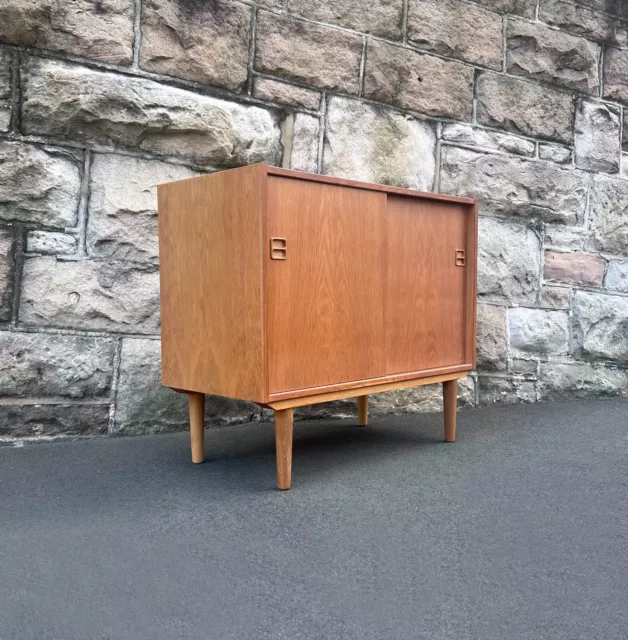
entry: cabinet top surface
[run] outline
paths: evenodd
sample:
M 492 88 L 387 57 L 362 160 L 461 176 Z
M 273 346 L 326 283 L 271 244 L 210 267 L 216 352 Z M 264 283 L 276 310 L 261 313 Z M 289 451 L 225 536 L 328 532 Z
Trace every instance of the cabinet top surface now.
M 428 200 L 432 200 L 472 205 L 478 204 L 478 200 L 473 198 L 427 192 L 411 189 L 354 180 L 275 167 L 264 163 L 259 163 L 255 165 L 246 165 L 260 167 L 265 175 L 286 177 L 301 180 L 356 188 L 405 196 Z M 240 167 L 219 172 L 217 173 L 237 172 L 245 167 Z M 186 179 L 192 181 L 202 179 L 203 176 Z

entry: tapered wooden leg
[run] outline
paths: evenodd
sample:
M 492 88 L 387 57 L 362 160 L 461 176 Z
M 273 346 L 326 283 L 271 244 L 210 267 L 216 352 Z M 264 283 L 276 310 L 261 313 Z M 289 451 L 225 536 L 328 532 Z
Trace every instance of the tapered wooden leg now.
M 457 389 L 458 383 L 457 378 L 453 380 L 443 382 L 444 421 L 445 429 L 445 442 L 455 442 L 456 434 L 456 421 L 457 399 Z
M 201 393 L 188 393 L 190 425 L 190 433 L 192 462 L 196 464 L 204 462 L 204 421 L 205 395 Z
M 278 488 L 281 490 L 287 490 L 291 488 L 292 453 L 293 431 L 293 409 L 289 408 L 275 411 L 275 429 L 276 451 L 277 477 Z
M 358 424 L 361 426 L 367 426 L 368 422 L 368 394 L 363 396 L 358 396 L 357 400 L 358 410 Z

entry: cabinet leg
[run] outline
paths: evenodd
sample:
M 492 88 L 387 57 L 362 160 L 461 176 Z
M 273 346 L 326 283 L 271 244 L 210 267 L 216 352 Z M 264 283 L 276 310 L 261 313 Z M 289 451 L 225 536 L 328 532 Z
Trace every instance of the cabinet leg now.
M 363 396 L 358 396 L 357 400 L 358 410 L 358 425 L 362 426 L 366 426 L 368 423 L 368 394 Z
M 278 488 L 281 490 L 287 490 L 291 488 L 292 453 L 293 433 L 293 409 L 289 408 L 275 411 L 275 429 L 276 451 L 277 477 Z
M 205 395 L 201 393 L 188 393 L 190 426 L 190 435 L 192 462 L 196 464 L 204 462 L 204 421 Z
M 444 421 L 445 431 L 445 442 L 455 442 L 456 432 L 457 391 L 458 381 L 456 379 L 443 382 Z

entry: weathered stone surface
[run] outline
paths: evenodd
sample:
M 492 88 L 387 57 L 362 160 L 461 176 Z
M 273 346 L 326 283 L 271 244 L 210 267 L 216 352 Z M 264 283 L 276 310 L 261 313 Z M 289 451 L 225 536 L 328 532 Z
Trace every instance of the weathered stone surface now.
M 458 0 L 409 0 L 408 11 L 408 39 L 413 46 L 480 65 L 496 69 L 502 69 L 502 19 L 498 14 Z
M 441 154 L 441 192 L 480 198 L 482 214 L 513 215 L 567 224 L 573 224 L 583 219 L 586 204 L 587 184 L 586 175 L 579 171 L 563 169 L 551 163 L 526 160 L 519 158 L 491 155 L 453 147 L 443 147 Z
M 572 152 L 570 147 L 549 143 L 539 143 L 539 157 L 542 159 L 554 162 L 558 164 L 571 164 Z
M 561 309 L 565 310 L 570 308 L 570 288 L 557 286 L 545 285 L 541 289 L 540 302 L 541 306 L 548 308 Z
M 482 304 L 480 302 L 477 306 L 477 365 L 480 370 L 491 371 L 503 371 L 507 369 L 508 359 L 507 307 Z
M 67 233 L 39 230 L 32 230 L 27 233 L 26 248 L 27 252 L 52 255 L 70 255 L 75 253 L 77 248 L 77 236 Z
M 229 0 L 214 0 L 210 2 L 173 2 L 169 0 L 143 0 L 142 15 L 142 38 L 140 54 L 140 66 L 147 70 L 235 90 L 241 89 L 246 82 L 248 74 L 249 44 L 251 20 L 251 8 L 243 4 Z
M 8 52 L 0 51 L 0 131 L 4 132 L 8 130 L 10 125 L 12 113 L 11 90 L 11 56 Z
M 539 19 L 544 22 L 559 27 L 564 30 L 591 40 L 601 41 L 610 44 L 614 43 L 626 46 L 628 42 L 628 36 L 625 23 L 613 18 L 606 14 L 568 0 L 542 0 L 539 10 Z
M 536 296 L 540 270 L 539 263 L 540 241 L 535 232 L 527 226 L 505 222 L 492 218 L 479 217 L 478 283 L 478 295 L 486 297 L 500 298 L 515 302 L 533 302 Z
M 122 342 L 118 387 L 116 397 L 116 404 L 114 433 L 127 435 L 141 433 L 153 433 L 188 428 L 187 397 L 161 386 L 160 342 L 158 340 L 126 338 Z M 206 396 L 206 424 L 232 424 L 246 422 L 259 418 L 261 410 L 255 404 L 212 396 Z
M 512 371 L 517 373 L 524 374 L 530 374 L 536 377 L 538 366 L 539 358 L 529 357 L 513 358 L 512 361 Z
M 619 49 L 611 47 L 605 49 L 603 74 L 604 80 L 604 96 L 628 103 L 628 49 Z
M 585 101 L 581 101 L 576 112 L 574 135 L 575 163 L 578 167 L 598 172 L 617 173 L 619 170 L 621 150 L 620 133 L 620 112 L 618 108 L 610 105 Z
M 500 128 L 517 133 L 570 143 L 573 137 L 572 128 L 575 106 L 573 97 L 567 94 L 547 87 L 492 73 L 484 73 L 479 76 L 477 83 L 477 117 L 478 123 Z
M 479 376 L 478 381 L 479 405 L 503 405 L 521 403 L 531 403 L 536 401 L 536 395 L 535 382 L 522 377 L 515 377 Z
M 549 251 L 545 253 L 544 275 L 545 279 L 579 285 L 602 286 L 606 261 L 599 255 L 576 252 L 563 252 Z
M 529 18 L 534 18 L 537 1 L 535 0 L 475 0 L 480 4 L 496 12 L 519 15 Z
M 74 436 L 101 435 L 107 432 L 109 417 L 109 404 L 32 404 L 0 404 L 0 437 L 11 438 L 65 436 Z
M 82 142 L 141 149 L 149 152 L 183 158 L 204 166 L 236 166 L 264 161 L 276 163 L 280 156 L 280 130 L 275 116 L 269 111 L 258 107 L 246 106 L 197 94 L 190 91 L 166 86 L 150 80 L 95 70 L 54 60 L 32 60 L 26 64 L 22 74 L 22 130 L 28 134 L 64 137 Z
M 614 360 L 623 363 L 628 362 L 628 298 L 626 297 L 580 291 L 575 291 L 573 305 L 573 318 L 574 348 L 577 355 L 585 358 Z
M 316 110 L 320 109 L 321 93 L 274 80 L 269 78 L 255 77 L 253 84 L 253 95 L 261 99 L 290 105 L 306 109 Z
M 108 397 L 111 388 L 115 345 L 113 340 L 106 338 L 94 338 L 36 333 L 22 333 L 3 331 L 0 335 L 0 396 L 58 396 L 76 398 Z
M 509 310 L 509 330 L 511 347 L 519 351 L 557 355 L 563 355 L 569 353 L 569 314 L 564 311 L 549 310 L 518 307 Z
M 534 142 L 514 135 L 498 133 L 497 132 L 476 128 L 469 124 L 449 124 L 443 126 L 442 133 L 442 139 L 463 146 L 476 147 L 482 149 L 500 151 L 530 157 L 534 155 L 536 146 Z
M 6 229 L 0 229 L 0 322 L 4 322 L 10 320 L 11 316 L 13 291 L 13 281 L 15 265 L 15 253 L 16 239 L 15 234 L 12 230 Z
M 320 125 L 319 118 L 299 113 L 295 117 L 293 133 L 292 148 L 290 160 L 290 168 L 308 172 L 316 173 L 318 168 L 319 135 Z
M 601 176 L 596 176 L 593 182 L 593 186 L 590 198 L 590 207 L 595 248 L 601 251 L 624 255 L 628 255 L 628 180 L 614 179 Z
M 509 19 L 507 31 L 507 68 L 509 72 L 597 95 L 599 87 L 598 69 L 601 51 L 598 45 L 582 38 L 553 30 L 538 22 L 533 23 L 516 19 Z
M 546 248 L 554 247 L 563 251 L 567 249 L 576 250 L 583 250 L 588 236 L 588 230 L 584 227 L 577 226 L 575 227 L 568 227 L 558 224 L 556 225 L 545 225 L 544 230 Z
M 109 154 L 96 154 L 91 169 L 87 235 L 87 249 L 90 256 L 151 264 L 158 264 L 157 206 L 156 188 L 158 184 L 191 177 L 197 174 L 187 167 L 125 156 Z
M 541 399 L 545 401 L 558 401 L 578 398 L 626 395 L 628 391 L 628 371 L 593 366 L 583 363 L 551 363 L 541 363 L 539 389 Z
M 432 126 L 387 109 L 344 98 L 334 97 L 329 100 L 323 159 L 323 172 L 329 175 L 432 191 L 435 168 L 435 155 L 436 137 Z
M 283 17 L 261 11 L 258 15 L 258 22 L 256 39 L 255 70 L 281 76 L 307 84 L 322 88 L 356 94 L 358 93 L 360 64 L 363 46 L 361 37 L 341 30 Z
M 609 261 L 608 268 L 604 280 L 604 286 L 611 290 L 628 293 L 628 262 L 614 261 Z
M 31 325 L 127 332 L 131 333 L 154 334 L 159 332 L 159 274 L 155 268 L 145 269 L 115 262 L 73 261 L 58 261 L 52 257 L 43 256 L 25 259 L 23 272 L 19 314 L 19 321 Z
M 622 139 L 622 150 L 628 152 L 628 109 L 623 109 L 623 116 Z M 624 170 L 626 167 L 626 155 L 624 155 Z
M 75 158 L 62 152 L 22 143 L 0 140 L 0 219 L 24 222 L 35 222 L 46 226 L 59 227 L 72 226 L 76 224 L 80 192 L 81 172 Z
M 471 119 L 473 95 L 473 69 L 462 64 L 419 53 L 380 41 L 370 40 L 367 47 L 364 87 L 364 95 L 369 98 L 430 115 L 445 116 L 467 121 Z
M 310 0 L 291 0 L 288 4 L 288 10 L 312 20 L 335 24 L 354 30 L 379 36 L 389 39 L 401 39 L 403 4 L 402 0 L 374 0 L 365 6 L 363 0 L 318 0 L 314 3 Z
M 4 2 L 0 4 L 0 42 L 63 52 L 104 62 L 120 64 L 130 64 L 133 53 L 133 34 L 134 4 L 133 0 L 27 0 L 14 2 Z

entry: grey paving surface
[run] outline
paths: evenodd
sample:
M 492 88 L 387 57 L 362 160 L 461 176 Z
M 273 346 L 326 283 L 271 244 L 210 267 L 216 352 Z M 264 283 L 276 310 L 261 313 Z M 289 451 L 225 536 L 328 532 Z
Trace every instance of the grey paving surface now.
M 251 425 L 207 433 L 208 464 L 191 466 L 186 434 L 0 448 L 0 639 L 299 639 L 329 638 L 366 639 L 624 639 L 628 637 L 628 401 L 607 401 L 483 409 L 460 413 L 458 444 L 442 443 L 440 415 L 377 419 L 365 430 L 349 422 L 299 423 L 295 429 L 294 490 L 283 493 L 275 490 L 272 426 Z

